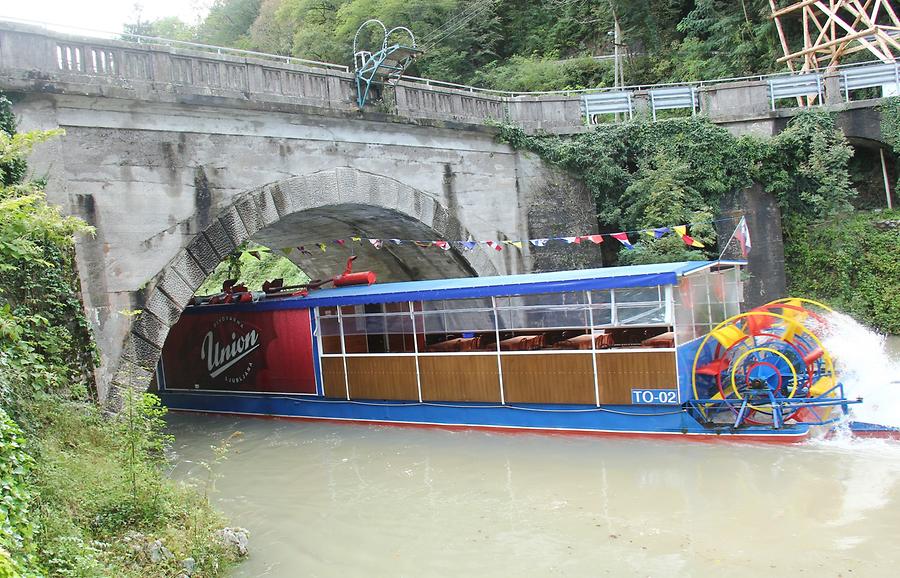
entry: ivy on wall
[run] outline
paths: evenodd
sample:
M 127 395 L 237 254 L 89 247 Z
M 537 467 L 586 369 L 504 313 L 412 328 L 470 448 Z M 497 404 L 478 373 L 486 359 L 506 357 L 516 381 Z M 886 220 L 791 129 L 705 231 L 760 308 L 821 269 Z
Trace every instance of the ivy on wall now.
M 883 227 L 880 223 L 900 220 L 900 210 L 888 211 L 860 211 L 846 216 L 838 223 L 815 221 L 797 217 L 785 219 L 784 224 L 786 265 L 791 293 L 823 301 L 859 319 L 863 319 L 878 330 L 892 334 L 900 334 L 900 227 Z
M 753 181 L 763 183 L 766 191 L 776 196 L 783 211 L 815 219 L 826 218 L 852 208 L 850 204 L 856 193 L 851 184 L 848 165 L 852 150 L 828 113 L 813 111 L 800 114 L 777 137 L 766 139 L 753 136 L 736 137 L 703 117 L 669 119 L 656 122 L 640 119 L 628 122 L 598 126 L 594 131 L 569 137 L 530 135 L 512 125 L 501 125 L 499 138 L 516 148 L 533 151 L 546 160 L 572 172 L 587 184 L 596 203 L 599 226 L 604 231 L 635 230 L 664 225 L 711 222 L 725 193 L 748 187 Z M 687 249 L 678 239 L 641 239 L 633 252 L 620 251 L 618 258 L 627 263 L 652 262 L 715 257 L 715 232 L 710 224 L 692 227 L 691 235 L 710 247 L 705 253 Z
M 849 166 L 853 151 L 829 114 L 820 110 L 800 113 L 776 137 L 735 136 L 701 117 L 674 119 L 653 122 L 643 119 L 597 127 L 594 131 L 569 137 L 529 135 L 515 126 L 500 125 L 499 139 L 516 148 L 533 151 L 544 159 L 573 173 L 587 184 L 596 203 L 599 226 L 604 231 L 635 230 L 664 225 L 711 221 L 724 194 L 758 182 L 777 199 L 783 215 L 786 265 L 791 292 L 825 301 L 884 331 L 900 334 L 900 233 L 896 228 L 879 229 L 874 225 L 880 220 L 897 218 L 898 213 L 854 211 L 857 190 L 852 185 Z M 676 237 L 640 238 L 633 251 L 619 250 L 616 260 L 621 263 L 645 263 L 716 257 L 715 234 L 711 227 L 695 226 L 690 233 L 709 246 L 707 253 L 688 248 Z M 882 130 L 887 143 L 900 143 L 900 97 L 882 105 Z

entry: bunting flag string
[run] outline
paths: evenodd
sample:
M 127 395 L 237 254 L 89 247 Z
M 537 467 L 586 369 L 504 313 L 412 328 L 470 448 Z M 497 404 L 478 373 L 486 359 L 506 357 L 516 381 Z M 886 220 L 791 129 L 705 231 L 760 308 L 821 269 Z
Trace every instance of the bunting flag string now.
M 688 234 L 688 228 L 697 225 L 739 220 L 730 240 L 735 239 L 739 242 L 741 254 L 746 257 L 751 247 L 748 228 L 744 216 L 736 216 L 699 223 L 693 223 L 621 232 L 523 239 L 453 240 L 421 240 L 389 238 L 372 238 L 359 235 L 351 236 L 346 239 L 334 239 L 328 242 L 311 243 L 325 253 L 330 243 L 342 248 L 354 250 L 349 242 L 363 245 L 367 243 L 377 250 L 382 249 L 386 242 L 397 246 L 410 244 L 423 249 L 435 248 L 445 251 L 455 248 L 462 251 L 470 251 L 481 245 L 498 252 L 507 247 L 513 247 L 521 251 L 528 245 L 539 248 L 545 248 L 554 243 L 562 243 L 566 245 L 601 245 L 607 236 L 616 239 L 627 251 L 635 248 L 630 238 L 631 235 L 646 235 L 653 239 L 659 239 L 670 234 L 677 235 L 688 247 L 705 248 L 704 243 Z M 279 249 L 288 257 L 295 249 L 302 255 L 311 256 L 313 253 L 303 245 Z M 260 247 L 241 252 L 251 255 L 257 259 L 261 259 L 261 254 L 271 252 L 266 247 Z
M 619 241 L 626 249 L 631 250 L 634 248 L 630 242 L 628 238 L 627 232 L 621 232 L 617 233 L 613 233 L 611 236 Z

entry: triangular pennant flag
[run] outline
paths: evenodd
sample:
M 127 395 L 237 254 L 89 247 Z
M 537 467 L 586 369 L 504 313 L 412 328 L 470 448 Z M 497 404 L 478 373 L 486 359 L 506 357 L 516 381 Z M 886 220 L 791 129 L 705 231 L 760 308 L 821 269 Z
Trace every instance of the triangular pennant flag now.
M 396 245 L 401 245 L 403 241 L 399 239 L 389 239 L 390 242 Z
M 582 239 L 591 241 L 595 244 L 601 244 L 603 241 L 603 236 L 599 234 L 595 234 L 597 235 L 593 235 L 583 236 Z
M 742 217 L 738 225 L 734 234 L 740 244 L 742 256 L 745 258 L 748 256 L 751 249 L 751 242 L 749 229 L 745 217 Z
M 660 238 L 671 231 L 669 227 L 660 227 L 658 228 L 654 228 L 652 231 L 654 237 L 658 239 L 659 238 Z
M 705 246 L 702 242 L 687 235 L 682 238 L 685 243 L 691 246 L 698 248 L 705 248 Z
M 497 251 L 502 251 L 503 249 L 502 244 L 492 240 L 487 240 L 489 241 L 485 241 L 486 244 Z
M 326 243 L 318 243 L 317 245 L 321 250 L 323 252 L 327 252 L 327 247 Z
M 258 260 L 261 260 L 260 252 L 256 250 L 252 250 L 254 251 L 248 251 L 248 255 L 249 254 L 254 257 Z
M 343 239 L 338 239 L 334 240 L 335 243 L 343 247 L 344 246 L 345 246 L 346 241 Z
M 352 239 L 351 240 L 357 243 L 360 243 L 361 241 L 361 237 L 355 236 L 350 238 Z
M 521 241 L 511 241 L 507 240 L 503 242 L 505 243 L 505 244 L 513 246 L 519 249 L 522 249 L 523 245 Z
M 628 236 L 626 232 L 615 233 L 611 234 L 612 237 L 618 240 L 629 250 L 633 249 L 633 245 L 629 242 Z
M 413 243 L 417 246 L 421 248 L 428 248 L 432 246 L 432 242 L 428 241 L 413 241 Z
M 303 246 L 298 246 L 297 249 L 301 254 L 306 255 L 311 255 L 312 253 Z
M 381 239 L 370 239 L 372 238 L 368 239 L 368 240 L 373 247 L 380 250 L 382 248 L 383 242 Z
M 292 247 L 288 247 L 286 248 L 282 248 L 281 250 L 284 255 L 289 256 L 293 250 L 293 248 Z
M 531 239 L 529 242 L 533 245 L 537 247 L 545 247 L 547 244 L 549 240 L 548 238 L 542 238 L 540 239 Z
M 683 241 L 686 245 L 696 247 L 703 248 L 704 244 L 688 235 L 686 231 L 686 225 L 682 225 L 678 226 L 673 226 L 672 229 L 681 237 Z
M 561 240 L 565 241 L 568 244 L 580 244 L 580 238 L 578 237 L 561 237 Z
M 457 242 L 463 250 L 468 251 L 474 249 L 477 245 L 477 241 L 473 241 L 469 240 L 471 241 L 459 241 Z
M 433 243 L 436 247 L 446 251 L 450 249 L 451 248 L 450 243 L 444 240 L 438 240 Z

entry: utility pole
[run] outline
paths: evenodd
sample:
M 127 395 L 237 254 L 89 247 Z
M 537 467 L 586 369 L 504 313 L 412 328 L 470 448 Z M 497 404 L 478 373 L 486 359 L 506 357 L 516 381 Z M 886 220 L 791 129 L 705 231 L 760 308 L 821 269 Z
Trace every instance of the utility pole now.
M 614 86 L 617 88 L 624 85 L 623 73 L 620 56 L 621 31 L 618 18 L 614 10 L 613 12 L 614 24 Z
M 614 88 L 617 89 L 624 84 L 620 55 L 621 31 L 618 18 L 614 4 L 612 0 L 610 0 L 609 5 L 613 17 L 614 23 L 613 37 L 614 41 Z M 619 113 L 615 112 L 615 122 L 619 122 Z

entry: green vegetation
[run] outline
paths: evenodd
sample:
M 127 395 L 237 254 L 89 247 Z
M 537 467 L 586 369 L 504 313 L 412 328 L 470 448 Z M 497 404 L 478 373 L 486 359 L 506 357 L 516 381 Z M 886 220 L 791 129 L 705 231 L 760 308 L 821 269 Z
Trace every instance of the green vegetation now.
M 532 151 L 582 178 L 594 195 L 601 231 L 635 230 L 684 223 L 698 223 L 689 232 L 708 246 L 704 251 L 687 248 L 675 235 L 656 239 L 642 236 L 632 252 L 622 248 L 617 256 L 621 263 L 644 263 L 706 258 L 719 255 L 711 222 L 724 195 L 758 181 L 778 200 L 784 219 L 787 270 L 792 293 L 825 301 L 883 331 L 900 334 L 900 311 L 896 297 L 900 292 L 900 228 L 876 228 L 877 221 L 897 219 L 897 213 L 854 211 L 857 194 L 851 179 L 850 162 L 853 151 L 827 112 L 808 112 L 798 115 L 776 138 L 736 137 L 702 118 L 674 119 L 652 123 L 642 119 L 614 125 L 601 125 L 593 132 L 570 137 L 529 136 L 515 126 L 500 126 L 500 138 L 515 147 Z
M 58 209 L 48 204 L 40 182 L 26 180 L 25 156 L 35 144 L 58 135 L 59 131 L 16 134 L 8 100 L 0 96 L 0 299 L 0 577 L 168 577 L 178 575 L 184 558 L 194 558 L 194 576 L 219 576 L 238 555 L 215 536 L 224 523 L 201 492 L 167 480 L 165 451 L 171 440 L 162 432 L 164 410 L 155 396 L 131 392 L 124 395 L 125 410 L 116 416 L 103 416 L 95 402 L 91 378 L 96 355 L 78 297 L 78 279 L 74 269 L 74 237 L 92 230 L 78 219 L 61 217 Z
M 168 19 L 133 24 L 130 31 L 348 64 L 352 61 L 351 44 L 358 26 L 368 18 L 381 18 L 388 27 L 408 26 L 427 50 L 409 73 L 451 82 L 472 83 L 505 90 L 546 90 L 613 85 L 612 60 L 594 60 L 591 56 L 612 54 L 614 21 L 618 19 L 625 51 L 624 78 L 629 85 L 758 74 L 774 70 L 780 47 L 766 0 L 741 0 L 733 2 L 718 0 L 667 0 L 651 2 L 632 0 L 217 0 L 206 19 L 194 26 Z M 459 15 L 477 11 L 473 19 L 445 36 L 438 38 Z
M 863 211 L 844 215 L 836 225 L 827 221 L 812 222 L 799 218 L 785 220 L 785 245 L 787 269 L 791 292 L 823 301 L 887 333 L 900 334 L 900 219 L 900 210 L 875 212 Z M 892 220 L 894 227 L 881 225 Z
M 284 279 L 284 286 L 303 284 L 309 282 L 309 277 L 304 273 L 292 262 L 279 252 L 275 252 L 257 245 L 249 244 L 239 248 L 227 259 L 221 262 L 214 271 L 197 291 L 197 295 L 211 295 L 221 292 L 223 282 L 228 279 L 236 279 L 246 285 L 250 291 L 259 291 L 265 281 L 280 278 Z M 251 252 L 256 253 L 259 257 L 255 257 Z
M 775 138 L 765 139 L 749 136 L 736 137 L 701 117 L 648 122 L 642 119 L 618 124 L 600 125 L 595 131 L 570 137 L 530 136 L 517 127 L 506 125 L 500 127 L 500 138 L 515 147 L 534 151 L 545 159 L 574 173 L 588 185 L 596 201 L 599 223 L 603 231 L 639 230 L 664 225 L 696 223 L 690 234 L 708 246 L 707 256 L 715 256 L 715 234 L 711 223 L 725 194 L 745 187 L 755 181 L 764 183 L 767 191 L 775 195 L 785 212 L 811 218 L 826 218 L 849 208 L 856 191 L 851 187 L 847 164 L 852 152 L 828 113 L 808 112 L 798 116 Z M 653 262 L 705 257 L 702 251 L 688 250 L 680 240 L 670 236 L 659 239 L 641 238 L 634 252 L 621 250 L 619 257 L 628 262 Z

